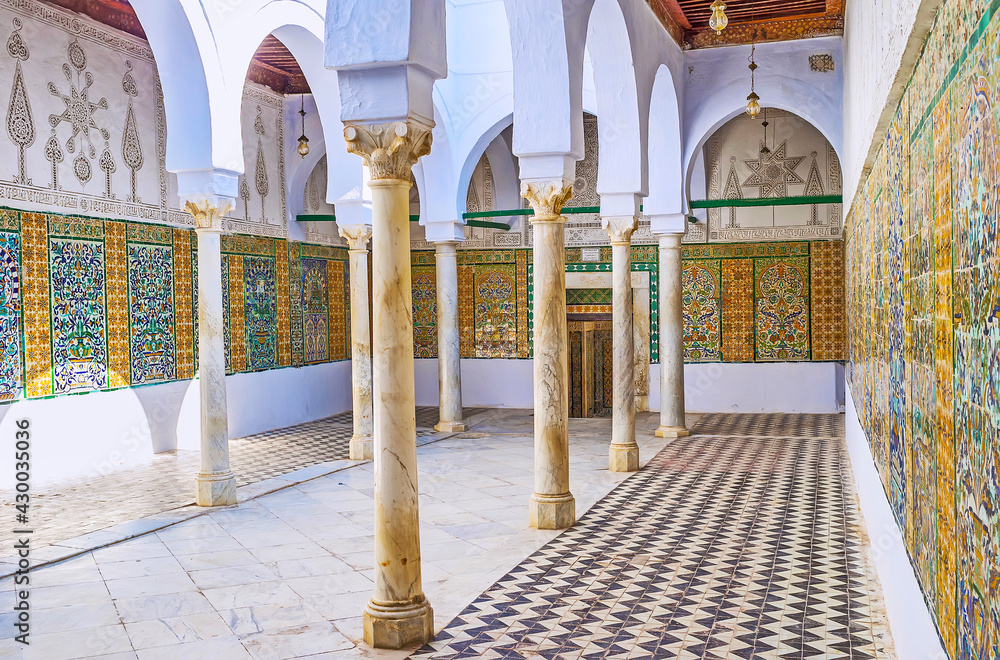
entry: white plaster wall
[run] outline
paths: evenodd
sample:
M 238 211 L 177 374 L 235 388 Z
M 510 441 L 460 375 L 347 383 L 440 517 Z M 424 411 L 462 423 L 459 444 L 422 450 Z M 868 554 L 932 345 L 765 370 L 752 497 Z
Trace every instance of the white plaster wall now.
M 736 364 L 685 364 L 686 394 L 686 407 L 689 412 L 793 412 L 816 413 L 843 412 L 843 367 L 837 363 L 804 363 Z M 463 406 L 533 408 L 533 360 L 462 359 Z M 438 406 L 437 359 L 416 359 L 415 364 L 416 406 Z M 649 405 L 651 410 L 659 411 L 659 364 L 650 366 Z
M 94 477 L 120 469 L 149 463 L 155 454 L 171 449 L 199 449 L 198 381 L 181 381 L 158 385 L 37 400 L 24 400 L 0 407 L 0 450 L 5 458 L 0 463 L 0 488 L 13 488 L 15 475 L 10 466 L 18 420 L 29 419 L 32 447 L 31 484 L 36 487 L 61 479 Z M 230 437 L 238 437 L 312 420 L 351 409 L 350 361 L 227 376 Z
M 845 208 L 849 208 L 865 171 L 869 167 L 908 81 L 941 0 L 861 0 L 846 3 L 843 45 L 844 146 L 842 161 L 844 176 Z
M 882 589 L 891 632 L 899 658 L 918 660 L 946 660 L 947 658 L 926 605 L 899 529 L 894 518 L 873 458 L 868 440 L 861 424 L 851 394 L 847 391 L 846 438 L 855 484 L 865 528 L 871 542 L 872 553 L 870 559 L 876 570 Z
M 837 363 L 802 363 L 702 363 L 685 365 L 685 404 L 687 412 L 734 412 L 745 413 L 768 412 L 803 413 L 831 413 L 843 411 L 843 390 L 838 381 L 842 381 L 843 367 Z M 652 364 L 650 368 L 649 408 L 659 411 L 660 395 L 659 364 Z
M 533 408 L 534 403 L 533 386 L 533 361 L 509 359 L 461 359 L 463 407 Z M 438 371 L 436 359 L 415 359 L 415 380 L 416 406 L 438 406 Z

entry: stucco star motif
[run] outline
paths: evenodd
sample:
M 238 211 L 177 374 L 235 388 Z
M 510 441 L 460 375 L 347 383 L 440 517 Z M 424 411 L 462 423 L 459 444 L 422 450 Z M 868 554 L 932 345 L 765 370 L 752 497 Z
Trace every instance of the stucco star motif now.
M 759 198 L 780 198 L 787 197 L 787 184 L 803 184 L 805 180 L 794 171 L 806 157 L 787 157 L 787 141 L 783 141 L 779 146 L 767 154 L 761 154 L 757 160 L 743 160 L 744 164 L 749 167 L 752 173 L 742 184 L 743 187 L 759 187 Z
M 51 81 L 48 85 L 48 90 L 51 95 L 59 97 L 66 107 L 61 114 L 50 114 L 49 119 L 50 126 L 55 129 L 63 122 L 70 124 L 73 133 L 66 143 L 66 150 L 70 153 L 76 152 L 76 140 L 81 134 L 87 143 L 90 157 L 96 157 L 96 149 L 90 134 L 91 129 L 99 132 L 104 140 L 110 140 L 110 132 L 97 126 L 93 116 L 97 109 L 108 109 L 108 101 L 103 96 L 96 104 L 90 101 L 89 92 L 94 80 L 93 74 L 88 71 L 83 77 L 85 84 L 78 87 L 73 80 L 73 75 L 70 65 L 75 69 L 78 77 L 83 73 L 86 66 L 86 55 L 77 41 L 73 41 L 68 48 L 68 63 L 62 64 L 62 71 L 71 89 L 64 95 Z

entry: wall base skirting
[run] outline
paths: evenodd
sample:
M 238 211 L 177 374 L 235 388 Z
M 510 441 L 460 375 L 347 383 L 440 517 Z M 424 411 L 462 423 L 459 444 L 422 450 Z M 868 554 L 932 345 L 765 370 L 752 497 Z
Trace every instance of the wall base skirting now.
M 875 568 L 881 586 L 890 629 L 898 658 L 908 660 L 947 660 L 949 656 L 945 652 L 916 577 L 899 528 L 892 513 L 885 491 L 874 461 L 866 434 L 859 420 L 850 389 L 846 390 L 846 440 L 857 493 L 866 531 L 871 541 L 872 553 L 870 561 Z

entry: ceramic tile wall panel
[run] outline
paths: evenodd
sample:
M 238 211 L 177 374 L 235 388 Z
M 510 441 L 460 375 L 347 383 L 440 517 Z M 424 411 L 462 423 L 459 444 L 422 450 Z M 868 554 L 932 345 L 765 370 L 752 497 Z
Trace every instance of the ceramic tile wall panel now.
M 810 247 L 811 291 L 812 357 L 815 361 L 841 361 L 845 359 L 845 343 L 846 315 L 844 281 L 844 243 L 840 241 L 816 241 Z
M 196 340 L 193 322 L 193 289 L 197 284 L 193 279 L 190 232 L 176 228 L 173 233 L 175 290 L 174 308 L 176 327 L 177 379 L 192 379 L 195 373 L 194 364 L 194 344 Z
M 124 221 L 104 221 L 105 229 L 105 246 L 107 253 L 106 269 L 107 285 L 106 297 L 107 301 L 108 379 L 108 387 L 113 389 L 128 386 L 130 382 L 129 321 L 128 294 L 127 225 Z
M 483 358 L 517 358 L 516 266 L 512 264 L 481 264 L 475 266 L 474 283 L 474 314 L 476 357 Z
M 754 305 L 753 260 L 746 258 L 741 259 L 725 259 L 720 262 L 722 294 L 721 303 L 724 311 L 722 315 L 721 358 L 727 362 L 752 362 L 754 358 Z
M 170 227 L 152 225 L 130 224 L 128 228 L 128 338 L 131 349 L 131 382 L 136 385 L 173 380 L 177 378 L 177 342 L 175 304 L 175 277 L 176 265 L 173 242 L 174 232 Z
M 279 245 L 276 252 L 277 288 L 276 294 L 278 353 L 278 366 L 291 366 L 291 323 L 288 249 Z
M 21 213 L 22 259 L 24 278 L 24 333 L 26 397 L 39 397 L 51 395 L 53 387 L 51 343 L 51 324 L 48 255 L 48 239 L 47 216 L 43 214 Z
M 532 254 L 526 250 L 518 250 L 516 254 L 517 294 L 517 358 L 529 358 L 528 320 L 528 281 L 527 272 L 528 262 Z
M 302 318 L 301 325 L 303 337 L 304 364 L 312 364 L 327 361 L 329 357 L 329 305 L 328 298 L 329 290 L 328 273 L 325 260 L 316 258 L 302 258 L 301 263 L 301 310 Z
M 414 357 L 421 358 L 437 358 L 437 309 L 436 266 L 432 265 L 411 266 Z
M 23 389 L 22 312 L 21 242 L 19 216 L 15 211 L 0 211 L 0 402 L 7 402 L 20 398 Z
M 847 257 L 849 384 L 918 577 L 948 654 L 954 659 L 984 660 L 1000 656 L 1000 586 L 994 569 L 1000 552 L 1000 441 L 1000 396 L 995 382 L 1000 371 L 1000 266 L 997 249 L 1000 196 L 1000 146 L 998 142 L 1000 63 L 1000 1 L 944 0 L 885 141 L 848 219 Z
M 686 260 L 683 265 L 682 273 L 684 340 L 684 358 L 686 362 L 712 362 L 721 360 L 721 320 L 720 316 L 722 292 L 721 279 L 721 262 L 717 260 Z
M 275 367 L 278 363 L 277 281 L 276 261 L 273 257 L 244 256 L 244 317 L 247 370 L 256 371 Z
M 755 328 L 756 357 L 758 361 L 809 360 L 809 274 L 808 257 L 793 258 L 759 258 L 754 260 Z
M 331 360 L 342 360 L 349 357 L 346 338 L 346 303 L 344 295 L 346 286 L 346 263 L 342 261 L 327 260 L 327 264 L 330 292 L 330 342 L 329 347 Z

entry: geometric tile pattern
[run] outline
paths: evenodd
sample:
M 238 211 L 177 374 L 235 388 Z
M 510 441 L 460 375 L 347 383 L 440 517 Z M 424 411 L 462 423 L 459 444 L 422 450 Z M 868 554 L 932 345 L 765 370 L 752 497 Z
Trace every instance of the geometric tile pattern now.
M 844 302 L 844 258 L 842 241 L 816 241 L 811 246 L 810 262 L 812 286 L 811 320 L 812 324 L 812 358 L 817 361 L 844 360 L 846 310 Z
M 728 362 L 750 362 L 754 360 L 753 259 L 726 259 L 721 261 L 722 295 L 721 299 L 722 307 L 725 311 L 722 317 L 722 360 Z
M 415 265 L 411 267 L 414 358 L 432 358 L 437 356 L 437 331 L 436 327 L 437 309 L 436 268 L 432 265 Z
M 808 438 L 841 437 L 845 434 L 844 416 L 839 414 L 797 414 L 793 415 L 780 413 L 739 414 L 723 413 L 708 413 L 702 415 L 691 430 L 692 435 L 763 437 L 803 437 Z
M 484 592 L 412 658 L 894 658 L 882 619 L 878 585 L 866 566 L 864 545 L 843 437 L 723 437 L 700 435 L 673 441 L 644 467 L 591 508 L 578 523 L 541 548 Z M 809 424 L 771 419 L 762 424 L 789 430 Z M 748 424 L 730 421 L 732 428 L 763 423 L 759 420 Z
M 0 232 L 0 403 L 19 398 L 23 387 L 21 341 L 21 303 L 20 248 L 20 235 L 16 231 Z M 5 224 L 0 224 L 0 229 L 5 228 Z

